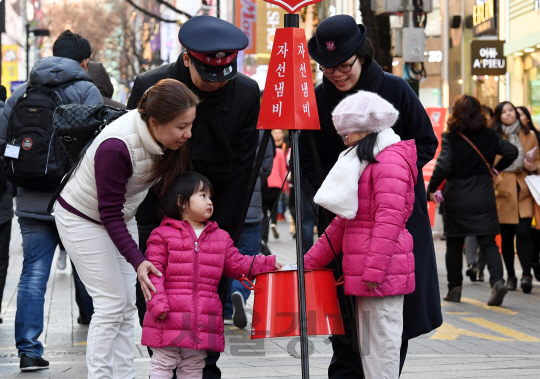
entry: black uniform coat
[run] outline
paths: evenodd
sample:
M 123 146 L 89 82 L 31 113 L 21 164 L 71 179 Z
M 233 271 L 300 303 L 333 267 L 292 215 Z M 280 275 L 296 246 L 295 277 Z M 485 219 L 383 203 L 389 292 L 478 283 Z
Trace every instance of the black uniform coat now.
M 445 205 L 444 224 L 446 236 L 471 236 L 494 235 L 500 233 L 493 178 L 482 158 L 465 139 L 455 132 L 449 132 L 443 136 L 442 149 L 438 157 L 435 169 L 428 187 L 428 192 L 434 193 L 446 178 L 443 193 Z M 463 133 L 480 151 L 491 167 L 497 154 L 503 156 L 494 167 L 499 172 L 508 167 L 518 156 L 517 148 L 498 134 L 494 129 L 486 128 L 480 131 Z
M 322 130 L 313 132 L 324 176 L 325 177 L 338 159 L 339 153 L 345 149 L 343 142 L 337 134 L 333 124 L 331 113 L 343 98 L 360 90 L 364 90 L 376 93 L 391 103 L 401 113 L 393 129 L 403 140 L 415 139 L 418 157 L 417 163 L 419 173 L 415 191 L 415 203 L 413 212 L 406 226 L 413 238 L 414 245 L 416 288 L 415 292 L 405 296 L 404 307 L 404 320 L 403 339 L 408 340 L 437 328 L 442 324 L 442 319 L 437 271 L 431 228 L 427 208 L 425 185 L 422 174 L 422 167 L 433 158 L 438 145 L 438 141 L 433 131 L 431 122 L 423 106 L 406 81 L 401 78 L 383 71 L 374 60 L 370 65 L 364 64 L 358 83 L 353 90 L 346 93 L 341 92 L 324 77 L 322 84 L 316 87 L 315 91 L 320 122 Z M 306 133 L 302 133 L 300 147 L 302 173 L 315 189 L 319 188 L 309 137 Z
M 193 170 L 203 175 L 209 179 L 214 189 L 214 213 L 212 219 L 216 221 L 220 227 L 233 235 L 235 230 L 243 225 L 243 221 L 240 221 L 242 204 L 247 198 L 247 189 L 253 168 L 258 138 L 257 124 L 260 106 L 259 99 L 259 87 L 255 81 L 239 73 L 220 90 L 208 93 L 202 92 L 193 84 L 188 68 L 184 66 L 181 54 L 176 63 L 162 66 L 140 75 L 135 81 L 127 106 L 128 110 L 136 108 L 145 91 L 162 79 L 169 78 L 176 79 L 183 83 L 197 95 L 201 101 L 196 110 L 196 116 L 192 130 L 192 136 L 187 143 Z M 161 220 L 157 219 L 154 211 L 156 203 L 155 195 L 150 194 L 139 208 L 136 218 L 140 225 L 150 225 Z

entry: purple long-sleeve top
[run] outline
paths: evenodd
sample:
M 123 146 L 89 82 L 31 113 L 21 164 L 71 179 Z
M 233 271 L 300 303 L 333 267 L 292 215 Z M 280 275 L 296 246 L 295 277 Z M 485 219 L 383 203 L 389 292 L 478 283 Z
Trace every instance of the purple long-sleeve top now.
M 95 153 L 94 162 L 99 215 L 101 223 L 118 250 L 135 269 L 146 259 L 138 248 L 136 243 L 128 230 L 124 219 L 123 208 L 125 202 L 126 186 L 133 172 L 133 168 L 129 151 L 125 143 L 119 139 L 111 138 L 101 143 Z M 90 221 L 99 223 L 68 204 L 60 197 L 58 202 L 67 210 Z

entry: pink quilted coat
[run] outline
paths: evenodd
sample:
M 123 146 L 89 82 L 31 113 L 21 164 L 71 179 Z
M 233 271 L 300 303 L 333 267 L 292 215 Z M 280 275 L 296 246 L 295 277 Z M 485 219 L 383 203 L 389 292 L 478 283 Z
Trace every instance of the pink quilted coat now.
M 151 347 L 163 347 L 172 346 L 221 352 L 224 350 L 224 328 L 222 316 L 222 304 L 217 293 L 217 288 L 222 274 L 230 278 L 239 279 L 242 274 L 247 274 L 253 257 L 241 255 L 235 247 L 228 233 L 218 227 L 216 222 L 208 222 L 198 240 L 192 227 L 188 221 L 180 221 L 166 217 L 151 234 L 147 243 L 146 257 L 164 274 L 161 278 L 151 274 L 150 279 L 158 291 L 147 304 L 147 310 L 143 323 L 142 344 Z M 257 256 L 251 274 L 275 270 L 275 256 Z M 156 320 L 164 312 L 169 312 L 163 321 Z
M 374 297 L 392 296 L 412 293 L 415 288 L 413 239 L 404 225 L 412 213 L 415 199 L 414 187 L 418 173 L 416 163 L 417 156 L 414 140 L 399 142 L 384 149 L 376 158 L 379 163 L 368 165 L 360 177 L 358 195 L 359 204 L 356 217 L 350 220 L 337 216 L 328 227 L 326 232 L 336 253 L 343 251 L 344 292 L 348 295 Z M 334 259 L 334 254 L 324 233 L 305 257 L 305 268 L 322 268 Z M 365 281 L 379 283 L 378 288 L 370 290 Z

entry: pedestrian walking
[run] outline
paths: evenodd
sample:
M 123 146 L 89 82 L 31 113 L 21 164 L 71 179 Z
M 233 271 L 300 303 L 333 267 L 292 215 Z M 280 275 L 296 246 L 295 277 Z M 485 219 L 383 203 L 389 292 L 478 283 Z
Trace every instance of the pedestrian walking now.
M 83 104 L 92 105 L 102 103 L 102 98 L 87 72 L 87 66 L 92 50 L 90 42 L 85 38 L 68 30 L 62 33 L 53 44 L 53 56 L 41 58 L 31 69 L 29 82 L 17 87 L 7 102 L 0 123 L 0 144 L 19 139 L 17 166 L 24 172 L 33 172 L 42 167 L 44 172 L 52 164 L 51 173 L 62 174 L 61 168 L 69 169 L 69 158 L 54 135 L 52 125 L 52 113 L 57 104 Z M 53 216 L 47 212 L 47 207 L 62 176 L 58 175 L 55 181 L 41 181 L 42 176 L 35 175 L 25 183 L 17 184 L 17 198 L 15 214 L 18 218 L 23 242 L 23 266 L 17 293 L 17 310 L 15 318 L 15 339 L 22 371 L 30 371 L 49 368 L 49 362 L 43 359 L 43 345 L 38 339 L 43 330 L 45 294 L 55 251 L 60 241 Z M 19 133 L 16 139 L 6 135 L 16 129 Z M 49 150 L 55 148 L 55 152 L 49 155 Z M 24 160 L 22 154 L 28 154 Z M 29 107 L 36 112 L 28 111 Z M 28 166 L 23 167 L 25 161 Z
M 462 272 L 465 237 L 475 237 L 486 260 L 490 275 L 491 295 L 486 304 L 500 306 L 507 292 L 503 276 L 503 266 L 498 247 L 495 241 L 495 236 L 500 233 L 493 181 L 493 173 L 498 173 L 510 166 L 517 156 L 517 148 L 498 134 L 494 129 L 488 128 L 479 101 L 472 96 L 462 95 L 454 102 L 452 114 L 447 123 L 448 133 L 443 135 L 442 146 L 432 177 L 428 186 L 428 195 L 431 200 L 441 183 L 446 180 L 442 194 L 445 204 L 444 224 L 446 239 L 446 263 L 449 292 L 443 300 L 460 303 L 463 277 Z M 493 166 L 496 156 L 501 156 L 496 165 Z
M 276 147 L 275 151 L 275 155 L 273 159 L 273 164 L 271 173 L 267 179 L 269 191 L 269 201 L 271 213 L 271 222 L 270 227 L 273 233 L 274 238 L 278 239 L 280 235 L 277 229 L 278 215 L 278 203 L 282 195 L 282 193 L 288 190 L 288 182 L 286 182 L 287 173 L 288 171 L 286 161 L 285 154 L 281 148 Z M 282 192 L 282 185 L 284 190 Z M 285 186 L 283 186 L 284 182 L 285 182 Z
M 442 323 L 442 318 L 434 248 L 427 206 L 425 187 L 421 171 L 423 166 L 433 159 L 438 143 L 429 117 L 420 101 L 407 82 L 401 78 L 385 72 L 373 59 L 374 53 L 364 25 L 357 25 L 353 17 L 346 15 L 338 15 L 322 21 L 308 44 L 309 53 L 324 74 L 322 83 L 315 88 L 321 130 L 300 133 L 300 153 L 302 174 L 316 191 L 321 185 L 315 164 L 316 160 L 312 153 L 310 133 L 313 133 L 324 179 L 337 160 L 339 155 L 345 148 L 341 139 L 336 133 L 332 119 L 332 111 L 342 99 L 361 90 L 376 93 L 389 102 L 398 110 L 400 116 L 392 129 L 404 140 L 412 139 L 416 142 L 418 177 L 415 190 L 414 210 L 406 226 L 414 240 L 414 246 L 416 289 L 414 293 L 405 296 L 403 311 L 404 317 L 401 356 L 401 368 L 404 364 L 409 340 L 439 327 Z M 345 318 L 346 336 L 331 336 L 333 355 L 328 372 L 329 378 L 361 378 L 361 367 L 356 350 L 351 346 L 353 341 L 349 321 Z M 333 217 L 319 207 L 318 232 L 322 232 Z M 347 314 L 342 290 L 338 289 L 342 313 Z
M 532 265 L 532 269 L 536 280 L 540 281 L 540 231 L 538 226 L 540 222 L 535 216 L 535 226 L 531 228 L 531 237 L 533 248 Z M 517 107 L 517 109 L 519 116 L 521 123 L 526 126 L 535 134 L 537 141 L 540 146 L 540 133 L 534 125 L 531 115 L 528 109 L 523 106 Z
M 268 144 L 263 159 L 260 171 L 255 186 L 239 241 L 237 245 L 239 252 L 243 255 L 253 256 L 259 253 L 258 249 L 261 238 L 263 214 L 261 182 L 266 181 L 272 170 L 273 160 L 272 144 Z M 224 312 L 223 312 L 225 324 L 232 324 L 241 329 L 245 328 L 247 324 L 247 319 L 245 309 L 246 302 L 251 292 L 239 280 L 228 280 L 228 292 Z M 262 130 L 259 133 L 259 143 L 258 150 L 264 134 Z
M 176 367 L 179 378 L 202 378 L 207 351 L 224 351 L 224 328 L 221 303 L 217 290 L 222 275 L 236 279 L 249 272 L 253 261 L 250 278 L 256 273 L 278 270 L 283 266 L 276 262 L 276 257 L 260 255 L 254 258 L 240 254 L 227 232 L 219 228 L 217 223 L 209 220 L 213 212 L 213 188 L 208 179 L 194 172 L 186 172 L 176 177 L 167 190 L 162 199 L 165 216 L 159 227 L 150 234 L 146 251 L 147 257 L 164 276 L 149 275 L 158 293 L 148 303 L 143 325 L 142 344 L 153 348 L 150 379 L 171 378 Z
M 234 25 L 218 18 L 209 16 L 197 16 L 184 23 L 179 33 L 179 40 L 184 49 L 176 62 L 153 69 L 138 76 L 135 81 L 126 109 L 134 109 L 146 90 L 161 79 L 170 78 L 182 82 L 202 100 L 197 106 L 197 117 L 193 125 L 193 136 L 188 142 L 189 157 L 194 171 L 207 177 L 215 190 L 213 220 L 223 229 L 234 236 L 243 225 L 241 204 L 248 198 L 247 191 L 254 164 L 258 137 L 257 125 L 260 106 L 260 91 L 256 82 L 243 74 L 237 72 L 237 59 L 239 51 L 245 49 L 249 42 L 247 35 Z M 139 245 L 146 246 L 146 241 L 152 230 L 160 224 L 161 218 L 158 211 L 159 203 L 157 196 L 151 191 L 136 214 L 140 234 Z M 219 353 L 209 353 L 204 371 L 204 379 L 219 379 L 221 375 L 216 363 L 219 358 Z M 141 324 L 147 307 L 142 294 L 138 291 L 137 305 Z
M 388 378 L 395 379 L 399 378 L 399 369 L 403 316 L 404 295 L 413 293 L 415 286 L 413 238 L 404 226 L 414 210 L 414 188 L 418 172 L 416 164 L 416 148 L 413 140 L 403 141 L 391 128 L 398 119 L 399 113 L 391 104 L 378 95 L 368 91 L 360 91 L 341 101 L 332 114 L 335 128 L 348 148 L 342 153 L 315 196 L 314 201 L 337 215 L 325 232 L 305 257 L 305 268 L 322 268 L 335 258 L 334 251 L 343 251 L 344 294 L 356 296 L 356 317 L 364 377 L 368 379 Z M 364 325 L 370 325 L 370 330 L 366 333 Z
M 134 347 L 135 282 L 138 275 L 145 298 L 149 301 L 157 291 L 148 278 L 148 273 L 163 275 L 143 255 L 137 247 L 138 235 L 135 213 L 150 187 L 156 184 L 159 191 L 165 191 L 177 175 L 185 170 L 188 160 L 185 144 L 190 137 L 198 99 L 184 84 L 170 79 L 160 81 L 145 93 L 137 109 L 130 111 L 107 126 L 94 140 L 61 193 L 55 205 L 55 219 L 61 239 L 87 290 L 93 299 L 94 311 L 88 332 L 86 357 L 89 378 L 135 378 L 135 371 L 133 367 Z
M 538 143 L 534 133 L 520 121 L 515 106 L 509 102 L 501 102 L 495 109 L 492 127 L 517 148 L 519 153 L 517 157 L 507 169 L 503 170 L 495 182 L 495 190 L 502 243 L 502 253 L 508 276 L 507 285 L 509 290 L 517 290 L 517 279 L 514 268 L 514 259 L 516 251 L 523 271 L 520 286 L 524 293 L 530 293 L 533 287 L 531 271 L 533 260 L 533 249 L 530 230 L 534 211 L 534 200 L 525 181 L 526 176 L 537 173 L 540 166 L 540 156 L 538 150 Z

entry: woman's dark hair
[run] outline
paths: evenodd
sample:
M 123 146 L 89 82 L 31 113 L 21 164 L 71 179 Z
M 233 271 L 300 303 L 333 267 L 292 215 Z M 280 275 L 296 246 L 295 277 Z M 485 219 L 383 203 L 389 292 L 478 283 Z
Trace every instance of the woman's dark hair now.
M 482 110 L 481 112 L 484 117 L 486 116 L 484 115 L 489 115 L 490 119 L 493 118 L 494 113 L 491 107 L 490 107 L 486 105 L 482 105 Z
M 374 153 L 374 149 L 376 145 L 377 139 L 379 132 L 372 132 L 362 139 L 356 142 L 354 146 L 356 147 L 356 152 L 358 157 L 361 163 L 364 159 L 369 163 L 379 163 L 375 158 Z
M 448 130 L 450 132 L 473 132 L 485 129 L 487 126 L 486 120 L 482 114 L 482 108 L 480 102 L 474 97 L 467 95 L 460 95 L 455 101 L 452 112 L 447 122 Z
M 355 52 L 354 54 L 358 56 L 360 58 L 364 58 L 364 64 L 368 65 L 371 64 L 374 58 L 374 50 L 371 42 L 367 37 L 362 44 L 360 46 Z
M 90 58 L 93 51 L 92 47 L 89 41 L 85 38 L 68 30 L 62 32 L 53 45 L 53 56 L 68 58 L 76 61 L 80 63 L 84 60 Z
M 197 106 L 199 101 L 195 94 L 182 83 L 173 79 L 163 79 L 146 91 L 139 103 L 138 110 L 142 120 L 150 127 L 150 120 L 151 116 L 158 124 L 166 124 L 182 114 L 191 108 Z M 156 185 L 158 195 L 163 195 L 169 186 L 178 175 L 187 169 L 189 162 L 188 152 L 184 144 L 179 149 L 175 150 L 167 149 L 164 154 L 161 160 L 157 163 L 148 179 L 148 183 L 158 179 L 160 179 Z
M 164 212 L 168 217 L 179 220 L 182 220 L 181 209 L 187 207 L 189 208 L 190 197 L 197 192 L 209 190 L 212 197 L 213 193 L 213 188 L 209 180 L 202 175 L 191 171 L 187 171 L 182 173 L 174 178 L 168 187 L 161 199 L 161 203 Z
M 503 111 L 503 109 L 506 104 L 510 104 L 514 109 L 516 116 L 516 120 L 519 122 L 520 128 L 526 134 L 530 134 L 530 129 L 521 122 L 519 115 L 515 106 L 511 102 L 505 101 L 498 104 L 495 108 L 491 126 L 496 129 L 499 134 L 504 135 L 503 124 L 501 120 L 501 116 Z
M 525 125 L 531 130 L 538 131 L 534 125 L 532 119 L 531 115 L 528 109 L 527 108 L 523 106 L 520 106 L 516 108 L 524 113 L 528 120 L 528 125 Z

